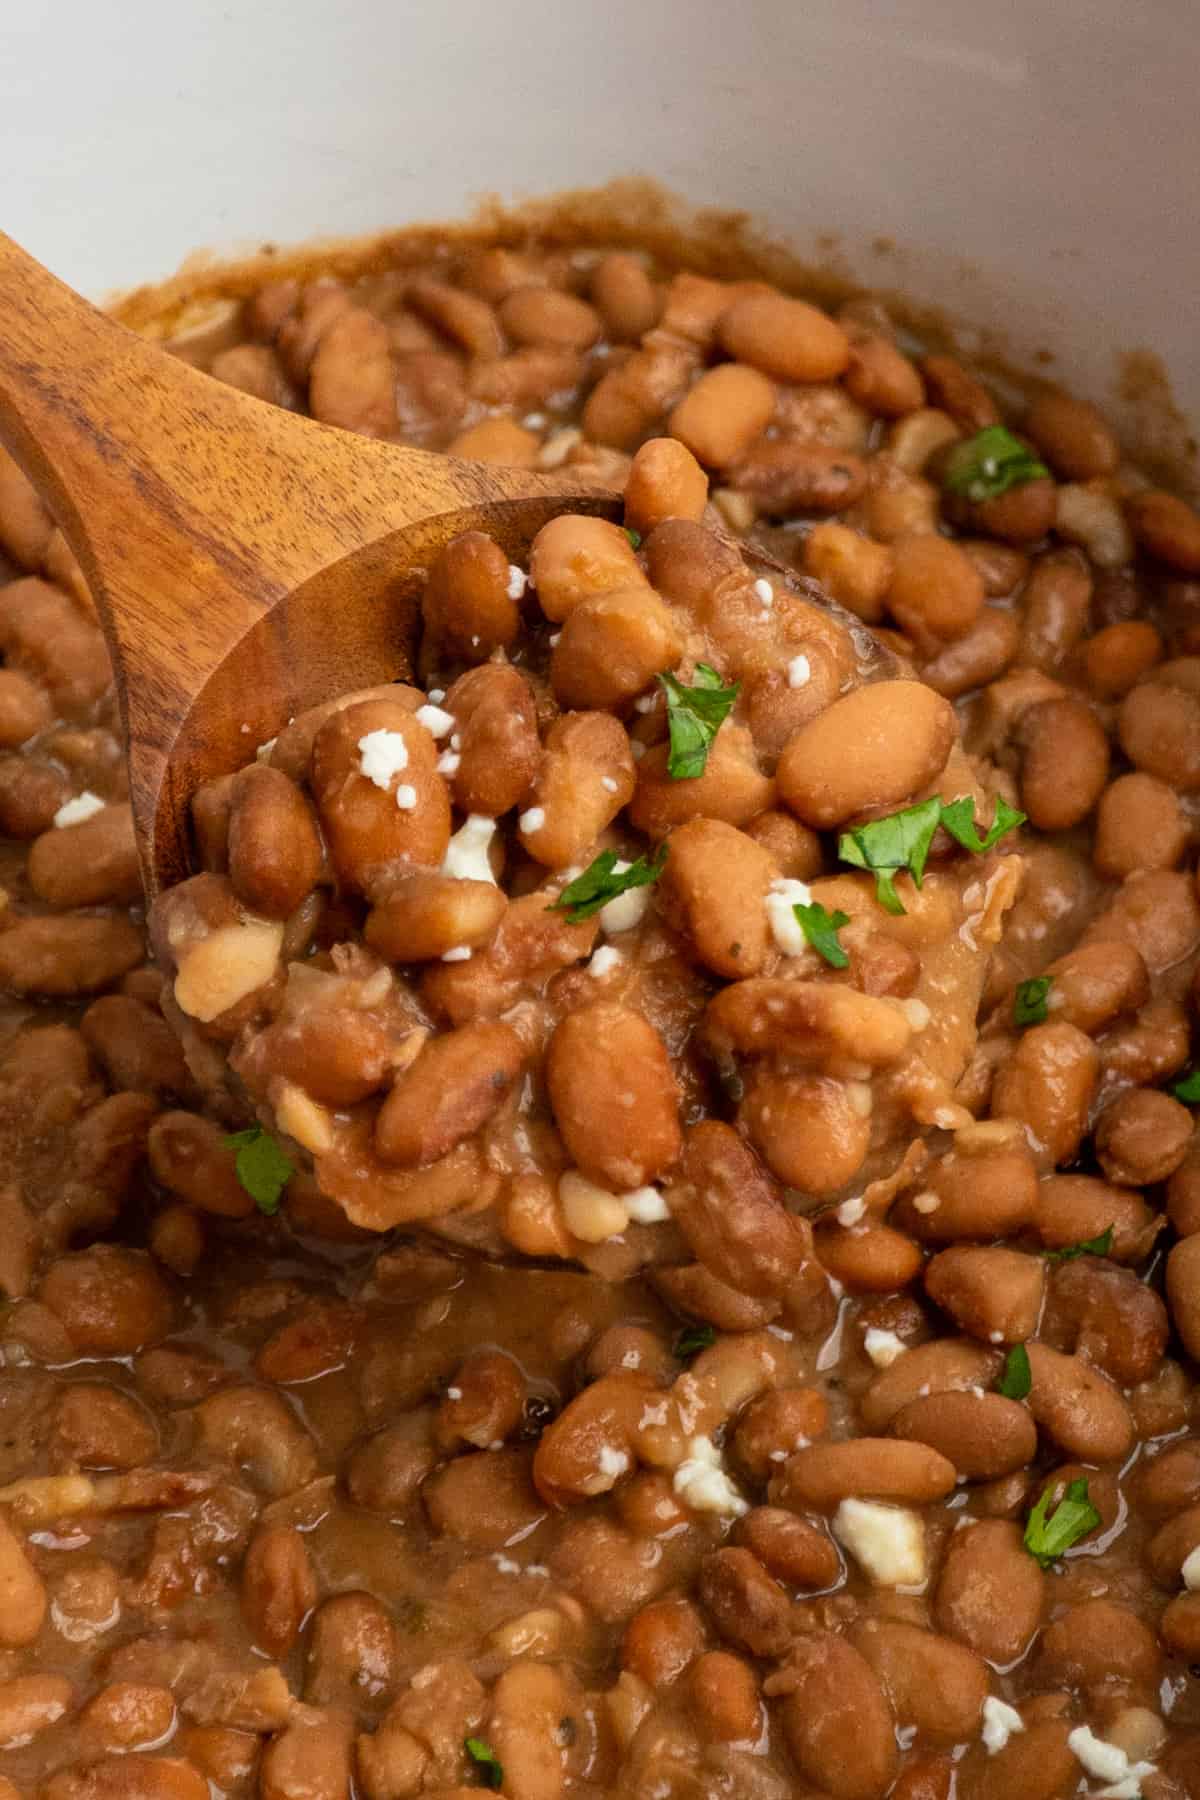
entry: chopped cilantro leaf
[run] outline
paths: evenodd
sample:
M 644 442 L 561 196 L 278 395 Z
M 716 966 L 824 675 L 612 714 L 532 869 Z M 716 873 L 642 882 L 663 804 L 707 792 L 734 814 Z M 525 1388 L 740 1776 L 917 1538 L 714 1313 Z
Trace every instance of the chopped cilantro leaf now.
M 637 551 L 643 542 L 641 534 L 633 528 L 625 527 L 625 532 L 633 549 Z
M 468 1756 L 475 1765 L 483 1787 L 498 1792 L 502 1786 L 504 1778 L 503 1768 L 493 1749 L 484 1739 L 469 1735 L 464 1741 L 464 1748 Z
M 710 1325 L 688 1327 L 678 1335 L 673 1346 L 673 1353 L 678 1360 L 688 1361 L 715 1343 L 717 1334 L 715 1328 Z
M 269 1216 L 278 1213 L 281 1193 L 295 1171 L 295 1167 L 274 1137 L 260 1126 L 256 1125 L 223 1138 L 223 1147 L 236 1151 L 235 1168 L 238 1180 L 262 1213 Z
M 581 923 L 591 917 L 610 901 L 627 891 L 656 882 L 665 865 L 667 849 L 665 843 L 653 858 L 640 857 L 631 863 L 623 863 L 612 849 L 601 852 L 581 875 L 567 885 L 547 910 L 564 910 L 571 924 Z
M 1048 1015 L 1047 999 L 1053 983 L 1051 976 L 1039 976 L 1020 982 L 1015 990 L 1013 1009 L 1014 1024 L 1024 1026 L 1045 1022 Z
M 1015 1400 L 1025 1399 L 1031 1391 L 1032 1377 L 1029 1357 L 1025 1344 L 1016 1344 L 1008 1351 L 996 1389 L 1002 1396 Z
M 895 873 L 907 868 L 916 886 L 920 888 L 930 847 L 940 821 L 942 802 L 935 796 L 913 806 L 845 832 L 839 838 L 838 855 L 845 862 L 876 874 L 876 897 L 885 911 L 900 916 L 905 910 L 894 886 Z
M 943 464 L 942 485 L 950 493 L 963 496 L 974 505 L 1002 496 L 1015 487 L 1049 476 L 1049 470 L 1036 455 L 1003 426 L 990 426 L 953 447 Z
M 1063 1497 L 1048 1517 L 1053 1489 L 1047 1487 L 1030 1513 L 1024 1535 L 1024 1545 L 1044 1569 L 1101 1523 L 1100 1514 L 1090 1501 L 1087 1479 L 1080 1478 L 1069 1482 Z
M 1200 1104 L 1200 1068 L 1193 1070 L 1172 1086 L 1172 1094 L 1185 1104 L 1192 1105 Z
M 707 664 L 698 663 L 694 671 L 694 685 L 686 686 L 672 674 L 662 674 L 657 678 L 666 695 L 670 743 L 667 775 L 673 780 L 694 779 L 703 774 L 711 745 L 721 725 L 731 712 L 740 691 L 740 684 L 723 687 L 720 675 Z
M 808 942 L 833 968 L 846 968 L 850 959 L 838 940 L 837 932 L 850 922 L 849 915 L 837 909 L 831 915 L 820 902 L 808 904 L 795 903 L 793 910 Z
M 1093 1238 L 1059 1249 L 1055 1249 L 1043 1252 L 1047 1260 L 1056 1261 L 1072 1260 L 1086 1254 L 1105 1257 L 1111 1253 L 1114 1235 L 1114 1229 L 1111 1224 L 1105 1231 Z
M 975 802 L 973 796 L 966 796 L 942 805 L 940 823 L 965 849 L 977 855 L 986 853 L 1005 835 L 1025 822 L 1027 815 L 1010 807 L 1002 797 L 996 797 L 992 824 L 981 839 L 975 820 Z

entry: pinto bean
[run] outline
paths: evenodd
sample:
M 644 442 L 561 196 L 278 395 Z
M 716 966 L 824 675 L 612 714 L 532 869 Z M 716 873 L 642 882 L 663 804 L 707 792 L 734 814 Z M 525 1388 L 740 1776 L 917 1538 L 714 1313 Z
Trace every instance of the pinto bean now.
M 1120 745 L 1136 768 L 1184 794 L 1200 790 L 1200 694 L 1151 678 L 1133 687 L 1121 704 L 1118 719 Z
M 510 1093 L 525 1060 L 525 1048 L 512 1028 L 497 1021 L 470 1024 L 432 1038 L 409 1066 L 398 1075 L 375 1123 L 375 1142 L 378 1153 L 385 1161 L 407 1167 L 425 1167 L 438 1160 L 486 1125 Z
M 837 1224 L 822 1221 L 813 1235 L 819 1262 L 832 1277 L 853 1292 L 882 1293 L 894 1292 L 906 1286 L 915 1278 L 921 1267 L 921 1251 L 912 1238 L 888 1225 L 859 1225 L 846 1229 Z
M 645 577 L 626 531 L 607 521 L 566 512 L 541 527 L 531 547 L 529 574 L 545 617 L 561 624 L 578 605 L 593 597 L 645 583 Z
M 1059 389 L 1049 388 L 1035 398 L 1024 420 L 1024 429 L 1059 475 L 1070 480 L 1085 481 L 1114 473 L 1119 463 L 1119 446 L 1111 429 L 1098 410 L 1089 403 Z
M 998 1394 L 959 1393 L 933 1394 L 909 1403 L 892 1419 L 891 1430 L 898 1437 L 927 1444 L 953 1463 L 960 1475 L 972 1480 L 993 1480 L 1031 1463 L 1037 1451 L 1037 1432 L 1027 1408 Z
M 1120 1185 L 1141 1186 L 1166 1180 L 1182 1162 L 1192 1137 L 1192 1116 L 1188 1109 L 1170 1096 L 1153 1089 L 1134 1089 L 1121 1094 L 1104 1109 L 1094 1127 L 1095 1152 L 1108 1179 Z
M 661 307 L 660 296 L 641 261 L 631 252 L 613 251 L 602 257 L 591 273 L 589 290 L 592 301 L 602 315 L 607 335 L 615 342 L 636 343 L 657 322 Z
M 515 640 L 519 627 L 519 607 L 511 594 L 508 558 L 493 539 L 479 531 L 468 531 L 451 540 L 432 560 L 422 600 L 422 614 L 427 636 L 446 657 L 474 664 L 484 663 L 494 650 L 507 647 Z
M 519 828 L 523 847 L 538 863 L 560 869 L 585 856 L 596 840 L 632 798 L 636 787 L 635 766 L 625 728 L 606 711 L 583 711 L 559 717 L 549 731 L 526 811 L 520 815 Z
M 785 1740 L 805 1779 L 821 1792 L 843 1800 L 879 1800 L 890 1788 L 896 1774 L 898 1757 L 893 1712 L 878 1676 L 863 1656 L 847 1639 L 816 1630 L 794 1643 L 785 1666 L 765 1684 L 767 1693 L 781 1695 L 778 1712 Z
M 255 1642 L 273 1658 L 287 1656 L 317 1598 L 317 1583 L 303 1536 L 291 1526 L 272 1526 L 259 1530 L 247 1549 L 241 1577 L 241 1603 L 243 1615 Z
M 789 1587 L 815 1591 L 832 1587 L 840 1576 L 842 1565 L 837 1547 L 827 1533 L 783 1508 L 765 1506 L 753 1508 L 735 1526 L 736 1541 L 745 1546 L 772 1575 Z
M 1040 1342 L 1027 1343 L 1033 1381 L 1028 1404 L 1038 1426 L 1071 1455 L 1098 1462 L 1119 1461 L 1127 1454 L 1133 1440 L 1133 1423 L 1126 1403 L 1110 1381 L 1078 1356 L 1067 1356 Z
M 635 828 L 656 839 L 665 838 L 674 827 L 699 816 L 719 820 L 743 828 L 772 805 L 775 785 L 759 766 L 754 741 L 748 730 L 727 720 L 719 729 L 712 743 L 703 773 L 694 779 L 674 780 L 668 774 L 669 746 L 664 743 L 653 745 L 638 764 L 637 789 L 627 813 Z
M 323 860 L 322 845 L 310 804 L 299 788 L 283 772 L 264 763 L 254 763 L 237 773 L 231 790 L 228 835 L 228 862 L 230 879 L 239 899 L 254 912 L 270 918 L 286 918 L 295 911 L 319 879 Z
M 1009 1665 L 1025 1653 L 1039 1627 L 1046 1586 L 1044 1573 L 1024 1548 L 1021 1527 L 1006 1520 L 988 1518 L 954 1533 L 948 1541 L 934 1599 L 934 1619 L 940 1630 L 995 1664 Z
M 201 1402 L 195 1413 L 200 1443 L 209 1453 L 233 1467 L 245 1470 L 262 1490 L 273 1497 L 293 1492 L 313 1478 L 318 1463 L 312 1438 L 281 1398 L 265 1389 L 235 1385 L 213 1394 Z
M 893 1215 L 894 1222 L 921 1241 L 940 1243 L 970 1238 L 993 1239 L 1014 1235 L 1032 1223 L 1038 1211 L 1037 1171 L 1030 1154 L 1022 1148 L 1004 1148 L 975 1155 L 953 1150 L 933 1164 L 918 1195 L 902 1197 Z
M 1036 1330 L 1044 1293 L 1046 1265 L 1039 1259 L 1014 1250 L 976 1246 L 956 1246 L 938 1253 L 927 1266 L 925 1280 L 928 1293 L 971 1335 L 988 1342 L 1022 1342 Z
M 1043 701 L 1027 709 L 1019 720 L 1017 738 L 1022 750 L 1020 800 L 1032 823 L 1041 831 L 1065 830 L 1081 822 L 1090 813 L 1103 793 L 1108 777 L 1110 755 L 1107 734 L 1093 712 L 1080 700 L 1068 698 Z
M 809 1388 L 782 1388 L 769 1391 L 750 1403 L 737 1423 L 733 1439 L 734 1451 L 738 1464 L 754 1479 L 764 1483 L 782 1457 L 823 1434 L 828 1427 L 828 1408 L 819 1391 Z
M 376 1018 L 366 1012 L 333 1006 L 317 1011 L 301 1012 L 279 1019 L 236 1050 L 230 1064 L 254 1092 L 265 1091 L 272 1078 L 281 1078 L 301 1088 L 319 1103 L 336 1108 L 354 1105 L 386 1085 L 396 1057 L 396 1043 Z
M 190 1763 L 175 1757 L 116 1755 L 85 1763 L 77 1763 L 61 1767 L 39 1789 L 42 1800 L 205 1800 L 209 1793 L 207 1782 Z
M 984 606 L 974 624 L 958 639 L 939 646 L 920 666 L 921 681 L 949 699 L 956 699 L 975 689 L 984 687 L 1003 673 L 1014 660 L 1018 646 L 1019 626 L 1015 615 L 996 607 Z
M 351 1789 L 351 1759 L 353 1731 L 350 1715 L 336 1710 L 298 1710 L 296 1716 L 265 1747 L 260 1768 L 258 1792 L 261 1800 L 293 1800 L 302 1793 L 306 1800 L 349 1800 Z
M 1090 1106 L 1099 1082 L 1099 1057 L 1090 1039 L 1069 1023 L 1049 1022 L 1026 1030 L 996 1074 L 990 1107 L 994 1118 L 1015 1118 L 1023 1124 L 1035 1158 L 1043 1168 L 1070 1161 L 1085 1134 Z
M 620 1653 L 622 1667 L 631 1670 L 652 1688 L 669 1686 L 679 1679 L 705 1648 L 706 1633 L 703 1619 L 695 1607 L 685 1599 L 674 1597 L 650 1603 L 632 1617 L 623 1634 Z
M 625 512 L 628 525 L 645 536 L 667 517 L 701 520 L 708 500 L 708 481 L 698 463 L 686 446 L 671 438 L 656 438 L 642 445 L 635 454 L 625 490 Z
M 823 444 L 768 439 L 748 449 L 729 469 L 727 478 L 735 491 L 749 496 L 758 510 L 770 516 L 784 517 L 799 512 L 833 513 L 851 508 L 862 496 L 868 483 L 867 463 L 850 452 Z
M 1181 498 L 1160 490 L 1150 489 L 1135 494 L 1126 503 L 1127 517 L 1140 546 L 1149 554 L 1181 574 L 1194 575 L 1200 572 L 1200 515 Z
M 868 1432 L 878 1432 L 888 1427 L 901 1409 L 925 1395 L 967 1391 L 975 1387 L 990 1387 L 1002 1362 L 999 1353 L 965 1339 L 939 1339 L 910 1348 L 888 1367 L 878 1373 L 859 1401 L 861 1421 Z
M 934 1449 L 923 1444 L 883 1438 L 861 1437 L 854 1440 L 814 1444 L 793 1454 L 770 1484 L 771 1503 L 827 1513 L 835 1511 L 843 1499 L 868 1497 L 917 1505 L 942 1498 L 953 1489 L 956 1477 L 953 1464 Z
M 534 698 L 527 679 L 517 670 L 502 664 L 487 663 L 467 671 L 448 690 L 444 706 L 456 721 L 458 767 L 451 779 L 456 806 L 465 814 L 499 817 L 524 799 L 533 781 L 540 755 Z
M 1098 1237 L 1111 1227 L 1114 1239 L 1109 1255 L 1120 1262 L 1138 1262 L 1148 1250 L 1161 1224 L 1142 1199 L 1127 1189 L 1115 1188 L 1094 1177 L 1075 1175 L 1057 1175 L 1044 1179 L 1039 1190 L 1036 1227 L 1043 1244 L 1050 1249 L 1064 1249 Z
M 309 371 L 308 403 L 315 419 L 378 439 L 392 436 L 397 426 L 395 383 L 388 333 L 382 322 L 364 308 L 351 307 L 335 316 L 320 335 Z
M 45 831 L 31 846 L 27 873 L 33 892 L 55 909 L 99 905 L 127 905 L 141 897 L 142 884 L 129 804 L 108 806 L 81 822 Z
M 401 702 L 363 701 L 331 715 L 318 730 L 313 744 L 311 781 L 322 825 L 339 878 L 353 890 L 370 892 L 375 882 L 399 870 L 440 865 L 450 836 L 450 809 L 446 787 L 436 768 L 438 753 L 432 737 Z M 395 773 L 377 778 L 364 772 L 362 745 L 376 733 L 384 733 L 383 749 L 394 750 Z M 413 802 L 401 807 L 400 798 Z
M 763 432 L 770 421 L 775 405 L 775 386 L 762 372 L 743 363 L 730 362 L 705 371 L 669 414 L 668 429 L 705 466 L 721 468 L 735 462 Z
M 21 1539 L 6 1519 L 0 1516 L 0 1645 L 7 1649 L 18 1648 L 34 1642 L 40 1630 L 48 1608 L 45 1584 L 31 1562 Z
M 195 1088 L 183 1057 L 179 1041 L 160 1014 L 138 1000 L 123 994 L 108 994 L 93 1002 L 80 1021 L 80 1031 L 116 1089 L 156 1095 L 187 1095 Z
M 1096 814 L 1092 854 L 1098 872 L 1118 881 L 1141 870 L 1174 869 L 1182 857 L 1188 841 L 1188 825 L 1177 795 L 1168 784 L 1149 774 L 1135 772 L 1117 777 L 1102 794 Z
M 557 1026 L 547 1051 L 546 1080 L 556 1122 L 572 1156 L 585 1175 L 602 1184 L 624 1189 L 645 1185 L 677 1160 L 681 1147 L 676 1086 L 667 1052 L 656 1030 L 639 1014 L 615 1003 L 597 1002 L 568 1014 Z
M 1132 1611 L 1105 1599 L 1093 1599 L 1072 1607 L 1044 1629 L 1039 1650 L 1038 1674 L 1049 1685 L 1060 1683 L 1089 1687 L 1106 1681 L 1123 1680 L 1143 1688 L 1157 1682 L 1162 1659 L 1153 1633 Z
M 885 811 L 910 799 L 938 776 L 957 737 L 953 710 L 943 698 L 914 683 L 883 681 L 859 689 L 839 700 L 790 738 L 779 763 L 778 778 L 782 800 L 806 823 L 821 829 L 829 829 L 864 811 Z M 854 757 L 847 755 L 849 745 L 854 744 Z
M 983 1702 L 988 1692 L 988 1671 L 983 1659 L 953 1639 L 897 1621 L 866 1619 L 854 1625 L 850 1639 L 878 1677 L 890 1699 L 899 1725 L 915 1725 L 922 1736 L 936 1743 L 953 1744 L 973 1736 L 978 1731 Z
M 38 1298 L 63 1322 L 78 1353 L 100 1356 L 122 1355 L 134 1352 L 168 1334 L 173 1313 L 169 1293 L 146 1255 L 114 1246 L 97 1246 L 60 1258 L 45 1272 Z
M 546 1508 L 531 1480 L 531 1452 L 525 1447 L 483 1451 L 444 1462 L 423 1484 L 422 1497 L 435 1532 L 478 1549 L 498 1550 L 524 1536 L 545 1516 Z
M 1167 1262 L 1167 1294 L 1174 1326 L 1189 1354 L 1195 1356 L 1200 1349 L 1200 1234 L 1183 1238 L 1171 1249 Z
M 505 348 L 504 336 L 492 307 L 485 299 L 450 284 L 427 277 L 419 277 L 408 284 L 405 294 L 406 302 L 419 314 L 470 355 L 483 360 L 499 356 Z
M 322 1602 L 314 1615 L 309 1636 L 304 1690 L 306 1702 L 319 1705 L 358 1706 L 387 1697 L 397 1682 L 397 1639 L 391 1616 L 381 1602 L 365 1591 L 342 1592 Z
M 699 1575 L 700 1598 L 724 1637 L 749 1653 L 758 1656 L 780 1656 L 786 1651 L 793 1637 L 792 1607 L 783 1589 L 772 1578 L 749 1550 L 735 1546 L 717 1550 L 703 1560 Z
M 355 1503 L 367 1510 L 395 1518 L 408 1511 L 415 1500 L 422 1483 L 437 1465 L 439 1457 L 431 1441 L 428 1414 L 410 1415 L 395 1426 L 385 1428 L 363 1441 L 351 1454 L 346 1473 L 347 1489 Z
M 709 1120 L 692 1128 L 684 1139 L 678 1174 L 667 1195 L 672 1217 L 698 1258 L 718 1277 L 743 1292 L 763 1296 L 781 1296 L 803 1277 L 812 1263 L 812 1238 L 807 1222 L 788 1212 L 777 1189 L 753 1154 L 729 1126 Z
M 673 832 L 669 840 L 669 856 L 659 888 L 659 904 L 671 924 L 689 936 L 702 963 L 730 980 L 759 972 L 768 953 L 769 927 L 764 900 L 779 870 L 773 856 L 743 832 L 718 820 L 694 819 Z
M 580 601 L 567 616 L 551 656 L 550 678 L 556 696 L 565 707 L 605 709 L 622 706 L 650 686 L 656 675 L 672 667 L 682 655 L 683 641 L 672 611 L 645 582 Z
M 110 685 L 112 673 L 103 636 L 64 592 L 35 576 L 6 583 L 0 590 L 0 646 L 7 666 L 28 676 L 48 692 L 56 713 L 63 718 L 83 717 Z
M 1080 1766 L 1068 1744 L 1071 1727 L 1070 1720 L 1051 1718 L 1043 1721 L 1031 1721 L 1021 1733 L 1014 1734 L 1004 1746 L 974 1771 L 970 1789 L 960 1782 L 972 1800 L 1009 1800 L 1009 1796 L 1020 1794 L 1023 1800 L 1062 1800 L 1077 1788 Z
M 1155 1377 L 1166 1347 L 1169 1327 L 1166 1309 L 1161 1299 L 1129 1270 L 1116 1268 L 1101 1258 L 1081 1257 L 1054 1269 L 1041 1335 L 1053 1344 L 1079 1351 L 1120 1387 L 1132 1387 Z
M 0 986 L 15 994 L 65 998 L 94 993 L 111 985 L 143 960 L 146 951 L 142 931 L 125 916 L 110 914 L 74 913 L 51 916 L 28 916 L 12 920 L 0 935 Z
M 818 581 L 831 597 L 869 623 L 877 622 L 882 616 L 884 598 L 891 583 L 894 565 L 892 551 L 842 524 L 833 521 L 819 523 L 805 538 L 802 555 L 805 573 Z

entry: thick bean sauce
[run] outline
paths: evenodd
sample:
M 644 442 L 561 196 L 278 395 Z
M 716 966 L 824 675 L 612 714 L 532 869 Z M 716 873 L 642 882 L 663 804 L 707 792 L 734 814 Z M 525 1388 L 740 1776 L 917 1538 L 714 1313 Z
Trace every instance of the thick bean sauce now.
M 451 542 L 426 573 L 419 643 L 391 686 L 331 697 L 194 797 L 196 873 L 143 913 L 107 659 L 86 588 L 62 538 L 13 464 L 0 462 L 1 1115 L 8 1160 L 0 1196 L 0 1800 L 393 1800 L 497 1790 L 517 1800 L 1064 1800 L 1077 1794 L 1200 1799 L 1200 1438 L 1192 1378 L 1200 1337 L 1200 1158 L 1193 1127 L 1200 703 L 1200 516 L 1142 478 L 1094 407 L 1050 387 L 1013 411 L 968 366 L 905 337 L 869 295 L 829 313 L 763 284 L 668 270 L 642 254 L 462 245 L 371 277 L 264 286 L 205 360 L 217 378 L 344 428 L 528 469 L 576 468 L 624 492 L 626 527 L 569 515 L 547 526 L 517 565 L 480 532 Z

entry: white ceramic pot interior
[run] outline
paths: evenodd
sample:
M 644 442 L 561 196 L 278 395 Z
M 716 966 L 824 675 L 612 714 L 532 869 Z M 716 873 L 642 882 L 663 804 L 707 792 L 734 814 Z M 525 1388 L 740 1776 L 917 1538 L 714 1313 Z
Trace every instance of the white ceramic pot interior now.
M 1191 300 L 1200 285 L 1200 238 L 1189 229 L 1200 148 L 1200 40 L 1192 1 L 1008 0 L 999 7 L 945 0 L 745 0 L 737 7 L 711 0 L 458 0 L 453 8 L 395 0 L 197 0 L 165 10 L 159 0 L 46 0 L 0 8 L 0 139 L 4 226 L 72 282 L 95 295 L 172 272 L 190 252 L 356 233 L 409 221 L 462 216 L 488 191 L 509 199 L 649 173 L 696 205 L 744 208 L 800 252 L 1002 331 L 1017 359 L 1048 351 L 1063 374 L 1131 422 L 1134 387 L 1154 388 L 1155 366 L 1116 355 L 1145 349 L 1162 359 L 1181 407 L 1200 418 L 1200 376 Z

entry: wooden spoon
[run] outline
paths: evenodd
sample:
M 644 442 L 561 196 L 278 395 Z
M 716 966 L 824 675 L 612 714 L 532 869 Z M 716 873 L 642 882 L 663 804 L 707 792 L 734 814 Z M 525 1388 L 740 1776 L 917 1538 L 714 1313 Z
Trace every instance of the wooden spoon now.
M 424 569 L 447 540 L 466 529 L 484 529 L 517 561 L 543 523 L 565 509 L 620 518 L 620 497 L 561 475 L 539 476 L 374 441 L 304 419 L 230 388 L 143 341 L 92 307 L 0 232 L 0 435 L 58 519 L 95 596 L 110 646 L 127 742 L 132 806 L 148 894 L 188 874 L 188 807 L 200 782 L 238 767 L 293 714 L 332 695 L 407 675 Z

